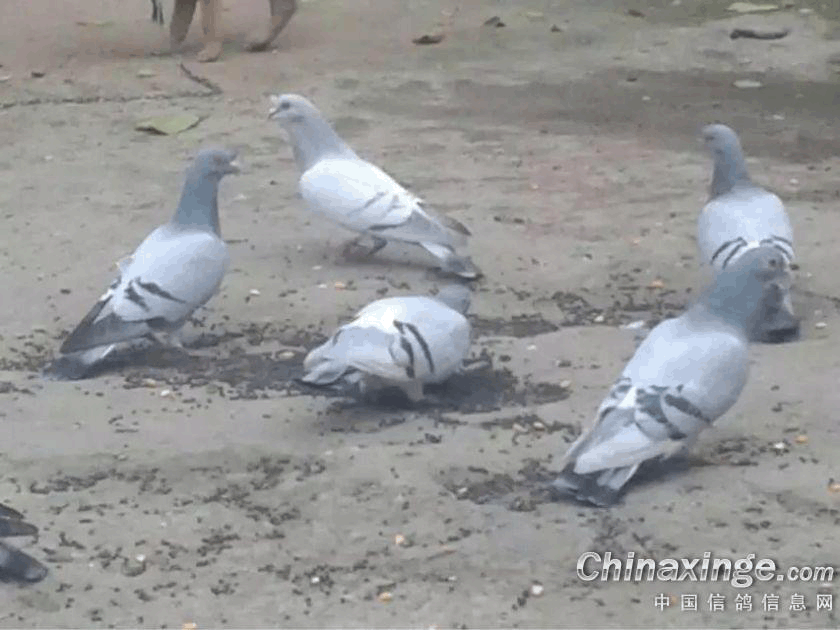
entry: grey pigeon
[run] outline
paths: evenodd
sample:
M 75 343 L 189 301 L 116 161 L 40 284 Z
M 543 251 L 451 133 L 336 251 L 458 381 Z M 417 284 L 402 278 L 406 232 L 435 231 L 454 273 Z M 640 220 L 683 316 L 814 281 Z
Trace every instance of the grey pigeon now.
M 714 285 L 703 293 L 697 302 L 679 317 L 665 320 L 656 326 L 640 345 L 598 409 L 594 424 L 579 437 L 568 450 L 561 463 L 562 471 L 553 483 L 554 489 L 595 505 L 609 505 L 617 501 L 622 488 L 636 472 L 640 464 L 648 460 L 665 459 L 691 446 L 700 432 L 709 426 L 735 403 L 746 383 L 748 370 L 748 342 L 751 332 L 766 315 L 766 303 L 785 274 L 785 257 L 770 245 L 748 250 L 718 275 Z
M 29 582 L 38 582 L 47 575 L 47 568 L 38 561 L 19 550 L 0 541 L 0 578 L 17 580 Z M 16 536 L 37 535 L 38 531 L 36 527 L 24 521 L 22 515 L 16 511 L 0 503 L 0 538 Z
M 469 352 L 471 328 L 465 316 L 470 304 L 470 292 L 465 286 L 451 285 L 442 289 L 435 297 L 419 296 L 391 297 L 374 301 L 359 311 L 353 320 L 339 328 L 324 344 L 312 350 L 305 359 L 303 382 L 311 385 L 331 387 L 357 386 L 363 395 L 388 387 L 398 386 L 413 403 L 422 399 L 424 383 L 441 383 L 461 368 Z
M 780 252 L 788 266 L 794 262 L 793 234 L 789 219 L 782 202 L 776 195 L 754 184 L 750 179 L 738 137 L 733 130 L 721 123 L 703 127 L 702 137 L 713 158 L 714 167 L 709 200 L 698 217 L 697 242 L 701 261 L 710 266 L 717 272 L 732 264 L 748 250 L 763 245 L 772 246 Z M 799 323 L 793 312 L 789 278 L 780 295 L 772 315 L 767 317 L 756 334 L 755 341 L 784 341 L 798 336 Z
M 366 254 L 371 255 L 384 247 L 390 239 L 420 245 L 438 260 L 443 271 L 469 279 L 477 278 L 481 274 L 468 257 L 459 255 L 455 249 L 464 245 L 470 232 L 457 221 L 435 216 L 420 198 L 409 192 L 378 167 L 360 158 L 336 133 L 314 105 L 300 95 L 285 94 L 271 97 L 272 105 L 269 118 L 279 121 L 289 134 L 295 159 L 301 171 L 299 190 L 309 208 L 351 230 L 373 239 L 373 246 Z M 352 243 L 358 244 L 361 236 Z
M 65 340 L 60 349 L 62 356 L 50 368 L 51 375 L 62 378 L 82 378 L 111 353 L 117 344 L 147 337 L 160 341 L 158 333 L 166 334 L 171 345 L 181 348 L 178 335 L 183 325 L 193 312 L 208 301 L 217 292 L 228 265 L 229 259 L 225 242 L 221 239 L 217 200 L 219 182 L 226 174 L 239 172 L 235 152 L 223 149 L 206 149 L 199 153 L 188 170 L 181 198 L 172 220 L 156 229 L 145 239 L 131 256 L 118 263 L 119 274 L 91 310 Z

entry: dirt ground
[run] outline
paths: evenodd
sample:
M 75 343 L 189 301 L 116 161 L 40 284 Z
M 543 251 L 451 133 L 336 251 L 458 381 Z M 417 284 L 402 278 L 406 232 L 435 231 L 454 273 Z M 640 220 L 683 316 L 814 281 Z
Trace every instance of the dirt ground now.
M 651 557 L 771 557 L 781 566 L 838 565 L 840 496 L 827 488 L 838 477 L 840 296 L 832 270 L 840 263 L 838 69 L 830 60 L 840 49 L 837 9 L 797 0 L 783 11 L 737 15 L 726 0 L 488 1 L 306 0 L 273 51 L 250 55 L 241 48 L 244 35 L 268 13 L 261 0 L 228 2 L 223 25 L 229 36 L 221 62 L 203 66 L 193 60 L 201 40 L 195 27 L 182 54 L 166 55 L 167 33 L 150 22 L 147 0 L 4 0 L 0 5 L 0 199 L 3 218 L 0 341 L 0 497 L 41 528 L 39 539 L 20 544 L 50 566 L 50 576 L 35 586 L 0 585 L 0 627 L 324 627 L 585 627 L 838 627 L 838 612 L 815 609 L 817 593 L 838 594 L 837 583 L 762 583 L 741 591 L 727 583 L 583 582 L 575 574 L 577 559 L 584 551 Z M 753 348 L 750 381 L 737 404 L 672 473 L 635 482 L 621 506 L 602 510 L 548 500 L 539 490 L 551 467 L 593 412 L 633 349 L 633 334 L 620 325 L 678 314 L 704 280 L 695 259 L 694 226 L 710 177 L 710 163 L 696 139 L 700 125 L 717 119 L 739 130 L 756 179 L 784 197 L 794 225 L 800 266 L 795 301 L 804 323 L 801 342 Z M 307 214 L 296 194 L 297 173 L 284 133 L 266 119 L 269 93 L 299 92 L 312 98 L 354 148 L 472 230 L 471 254 L 487 276 L 474 285 L 474 353 L 491 363 L 453 381 L 443 392 L 443 406 L 377 409 L 301 391 L 290 384 L 305 352 L 356 309 L 379 296 L 429 292 L 441 284 L 428 259 L 413 249 L 390 246 L 368 263 L 345 264 L 337 254 L 348 233 Z M 81 382 L 45 382 L 38 371 L 111 280 L 112 266 L 173 212 L 189 156 L 208 144 L 240 147 L 246 172 L 223 182 L 220 201 L 223 233 L 231 244 L 232 270 L 187 337 L 196 357 L 186 362 L 158 353 Z M 144 117 L 187 112 L 204 118 L 197 127 L 175 136 L 150 136 L 134 129 Z M 729 39 L 734 27 L 792 30 L 780 40 Z M 446 35 L 438 45 L 418 46 L 411 39 L 435 31 Z M 753 611 L 735 611 L 734 597 L 743 592 L 753 595 Z M 680 611 L 679 595 L 697 593 L 698 612 Z M 713 592 L 727 596 L 724 612 L 710 612 L 707 599 Z M 761 610 L 765 593 L 782 596 L 778 613 Z M 653 605 L 659 592 L 676 597 L 663 612 Z M 804 594 L 806 611 L 790 610 L 789 597 Z M 761 88 L 734 88 L 741 79 L 759 80 Z M 496 15 L 505 27 L 482 24 Z

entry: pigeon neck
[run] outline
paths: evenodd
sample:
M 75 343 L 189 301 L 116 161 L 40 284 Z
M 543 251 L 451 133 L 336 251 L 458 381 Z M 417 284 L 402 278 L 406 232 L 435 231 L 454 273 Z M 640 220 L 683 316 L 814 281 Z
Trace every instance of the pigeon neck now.
M 708 290 L 690 312 L 702 318 L 712 317 L 732 326 L 746 334 L 758 321 L 762 315 L 762 305 L 764 301 L 764 286 L 753 278 L 749 277 L 745 274 L 739 274 L 724 272 L 718 279 L 716 285 Z
M 727 193 L 740 184 L 749 184 L 751 181 L 748 174 L 744 158 L 740 148 L 735 147 L 716 156 L 714 163 L 713 176 L 711 186 L 711 197 L 714 198 Z
M 187 176 L 181 198 L 173 220 L 177 225 L 194 227 L 211 231 L 220 237 L 220 228 L 217 199 L 219 179 L 189 170 Z
M 344 143 L 327 122 L 321 119 L 311 119 L 302 124 L 291 125 L 288 130 L 292 141 L 294 157 L 301 173 L 306 172 L 320 160 L 327 157 L 356 157 L 355 153 Z

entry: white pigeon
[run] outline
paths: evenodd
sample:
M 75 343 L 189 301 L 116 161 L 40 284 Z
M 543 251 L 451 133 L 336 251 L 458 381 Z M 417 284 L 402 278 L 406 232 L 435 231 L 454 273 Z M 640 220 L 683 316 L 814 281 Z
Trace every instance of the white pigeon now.
M 279 121 L 289 134 L 295 159 L 301 171 L 299 190 L 309 208 L 351 230 L 372 238 L 373 246 L 365 255 L 371 255 L 383 248 L 390 239 L 420 245 L 438 260 L 443 271 L 471 279 L 478 277 L 480 272 L 468 257 L 459 255 L 455 250 L 464 245 L 470 232 L 457 221 L 434 215 L 420 198 L 409 192 L 378 167 L 360 158 L 336 133 L 314 105 L 300 95 L 286 94 L 271 97 L 272 105 L 269 118 Z
M 750 332 L 766 315 L 766 304 L 785 275 L 785 258 L 780 252 L 769 245 L 747 251 L 717 276 L 714 286 L 704 292 L 700 299 L 680 317 L 666 320 L 657 325 L 643 341 L 598 409 L 594 424 L 575 441 L 564 456 L 560 476 L 552 483 L 555 489 L 596 505 L 609 505 L 617 501 L 622 488 L 645 461 L 668 457 L 691 446 L 700 432 L 709 426 L 735 403 L 746 383 L 748 370 L 748 343 Z
M 732 264 L 748 250 L 764 245 L 772 246 L 782 254 L 788 267 L 794 262 L 793 232 L 782 201 L 776 195 L 754 184 L 750 179 L 738 137 L 733 130 L 721 123 L 703 127 L 702 138 L 713 157 L 714 167 L 709 200 L 698 217 L 697 242 L 701 261 L 718 272 Z M 757 331 L 757 341 L 782 341 L 798 335 L 799 323 L 794 314 L 788 285 L 782 292 L 775 316 L 766 318 L 763 330 Z
M 117 344 L 149 336 L 159 341 L 158 333 L 164 333 L 172 346 L 181 347 L 178 335 L 183 325 L 193 312 L 208 301 L 218 290 L 229 261 L 226 243 L 221 239 L 217 200 L 219 183 L 226 174 L 239 172 L 235 152 L 222 149 L 207 149 L 200 152 L 188 170 L 180 202 L 172 220 L 154 230 L 129 257 L 118 263 L 119 273 L 108 289 L 60 347 L 62 355 L 50 369 L 52 375 L 64 378 L 81 378 L 112 352 Z
M 44 578 L 48 572 L 46 567 L 34 558 L 10 545 L 0 542 L 0 579 L 11 579 L 29 582 L 37 582 Z M 34 526 L 24 521 L 22 515 L 16 511 L 0 503 L 0 538 L 29 535 L 37 535 L 38 529 Z
M 435 297 L 419 296 L 391 297 L 374 301 L 359 311 L 353 320 L 339 328 L 327 342 L 309 352 L 304 362 L 305 375 L 300 380 L 311 385 L 330 386 L 358 385 L 362 394 L 393 386 L 399 387 L 413 403 L 423 399 L 423 384 L 443 382 L 460 369 L 469 352 L 471 328 L 465 314 L 469 307 L 470 293 L 465 286 L 451 285 L 443 288 Z

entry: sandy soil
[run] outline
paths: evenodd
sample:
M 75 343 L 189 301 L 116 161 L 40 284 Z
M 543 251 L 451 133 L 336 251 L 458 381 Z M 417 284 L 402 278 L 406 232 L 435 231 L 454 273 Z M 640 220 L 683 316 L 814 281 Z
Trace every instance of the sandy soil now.
M 835 585 L 780 583 L 753 586 L 754 611 L 736 612 L 730 584 L 585 583 L 575 576 L 576 558 L 586 550 L 655 557 L 768 556 L 782 565 L 838 565 L 840 497 L 826 488 L 838 469 L 838 340 L 840 296 L 831 270 L 840 263 L 838 82 L 829 58 L 839 50 L 837 23 L 814 2 L 774 13 L 733 16 L 726 2 L 613 0 L 609 2 L 310 0 L 268 54 L 245 54 L 241 38 L 267 13 L 262 1 L 230 3 L 223 17 L 230 39 L 219 64 L 195 64 L 199 38 L 194 28 L 182 56 L 162 55 L 167 34 L 149 22 L 149 2 L 139 0 L 3 0 L 0 11 L 0 107 L 3 309 L 0 325 L 0 497 L 42 528 L 39 539 L 20 544 L 51 566 L 48 578 L 35 586 L 0 585 L 0 627 L 352 626 L 513 626 L 838 627 L 838 612 L 815 611 L 816 593 L 838 592 Z M 755 176 L 786 199 L 798 240 L 797 309 L 804 319 L 804 339 L 792 345 L 754 347 L 751 379 L 739 402 L 675 472 L 635 483 L 623 504 L 607 511 L 545 500 L 539 482 L 591 415 L 633 348 L 632 334 L 619 325 L 679 313 L 703 279 L 695 261 L 694 220 L 705 196 L 710 167 L 695 137 L 700 125 L 717 119 L 739 129 Z M 307 215 L 295 193 L 297 173 L 283 133 L 265 120 L 268 94 L 281 91 L 310 95 L 356 149 L 473 230 L 472 254 L 487 276 L 474 287 L 475 354 L 491 358 L 491 365 L 452 382 L 441 408 L 376 409 L 302 392 L 289 385 L 304 353 L 353 310 L 384 294 L 426 293 L 441 283 L 417 251 L 390 246 L 369 263 L 344 265 L 336 253 L 348 234 Z M 172 213 L 189 156 L 208 143 L 241 147 L 247 172 L 222 184 L 222 223 L 234 262 L 221 291 L 189 331 L 196 357 L 188 362 L 153 354 L 87 382 L 44 382 L 37 372 L 111 279 L 112 265 Z M 148 136 L 133 127 L 147 116 L 182 112 L 198 113 L 202 124 L 175 137 Z M 698 593 L 701 611 L 656 610 L 653 596 Z M 728 38 L 735 26 L 793 29 L 777 42 Z M 417 46 L 410 39 L 440 29 L 446 37 L 439 45 Z M 766 592 L 782 596 L 779 612 L 763 612 L 759 601 Z M 725 612 L 708 612 L 710 593 L 727 595 Z M 806 612 L 789 610 L 792 593 L 806 595 Z M 181 62 L 212 84 L 192 82 L 177 66 Z M 735 89 L 737 79 L 759 79 L 760 89 Z M 529 596 L 533 583 L 544 585 L 542 597 Z M 504 28 L 481 25 L 496 14 Z

